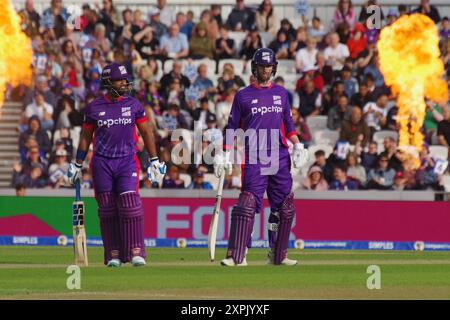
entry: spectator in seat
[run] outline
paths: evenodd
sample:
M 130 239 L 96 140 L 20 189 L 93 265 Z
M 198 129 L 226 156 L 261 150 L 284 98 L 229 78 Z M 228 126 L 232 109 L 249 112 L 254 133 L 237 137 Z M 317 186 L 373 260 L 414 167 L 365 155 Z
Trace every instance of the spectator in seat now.
M 334 180 L 330 183 L 329 190 L 342 190 L 340 191 L 357 190 L 359 187 L 358 182 L 348 178 L 347 173 L 347 168 L 345 164 L 344 165 L 340 164 L 342 165 L 335 165 L 333 169 L 333 174 Z
M 438 140 L 439 144 L 447 147 L 447 149 L 450 145 L 450 105 L 447 104 L 443 109 L 442 114 L 443 120 L 442 120 L 438 123 L 437 130 Z
M 212 81 L 207 76 L 207 68 L 206 64 L 200 64 L 198 68 L 197 69 L 198 75 L 193 84 L 193 86 L 199 89 L 200 91 L 200 95 L 204 97 L 209 97 L 207 96 L 212 95 L 217 92 L 217 88 L 214 85 Z
M 207 97 L 203 97 L 205 98 L 200 99 L 200 107 L 195 110 L 194 112 L 193 119 L 196 121 L 200 121 L 202 125 L 203 129 L 207 127 L 207 120 L 210 116 L 211 114 L 214 115 L 210 110 L 209 107 L 209 101 Z
M 234 98 L 237 92 L 237 89 L 232 87 L 225 92 L 223 101 L 218 102 L 216 108 L 216 113 L 218 126 L 220 129 L 224 129 L 228 121 L 228 119 L 231 109 Z
M 154 30 L 154 37 L 159 40 L 161 40 L 161 37 L 167 34 L 168 32 L 168 26 L 161 22 L 160 15 L 160 10 L 156 7 L 151 6 L 153 7 L 150 7 L 148 13 L 150 20 L 149 26 Z
M 209 190 L 213 190 L 213 186 L 209 183 L 210 182 L 204 181 L 204 173 L 200 171 L 198 171 L 194 174 L 193 179 L 193 180 L 187 189 L 198 189 Z
M 421 190 L 428 190 L 426 189 L 438 190 L 441 188 L 440 184 L 441 176 L 434 172 L 435 164 L 436 166 L 435 160 L 431 156 L 429 152 L 429 146 L 425 143 L 424 143 L 420 152 L 420 166 L 417 171 L 416 174 L 417 187 Z
M 222 95 L 228 90 L 233 88 L 234 89 L 238 90 L 240 88 L 245 86 L 245 83 L 243 79 L 239 76 L 235 74 L 234 68 L 232 64 L 230 63 L 225 63 L 223 67 L 222 76 L 217 80 L 218 84 L 217 85 L 218 93 Z
M 450 21 L 449 17 L 444 17 L 441 22 L 439 31 L 439 35 L 442 43 L 443 42 L 450 38 Z
M 287 59 L 289 55 L 289 44 L 286 33 L 283 31 L 279 31 L 277 34 L 276 38 L 269 44 L 269 48 L 273 50 L 275 54 L 277 59 Z
M 257 49 L 262 48 L 263 46 L 262 40 L 256 27 L 252 27 L 247 33 L 247 34 L 242 44 L 241 49 L 239 53 L 239 55 L 243 60 L 247 61 L 252 59 L 254 54 L 255 53 Z M 246 66 L 244 64 L 244 73 L 247 72 L 245 69 Z
M 361 158 L 361 164 L 365 169 L 365 170 L 367 174 L 370 170 L 376 166 L 378 158 L 378 145 L 376 141 L 371 141 L 368 146 L 368 147 L 367 151 L 362 151 L 360 156 Z
M 438 9 L 434 6 L 430 4 L 430 0 L 421 0 L 420 2 L 420 6 L 411 12 L 414 13 L 420 13 L 426 15 L 431 19 L 433 20 L 435 24 L 438 24 L 441 20 L 440 15 Z
M 349 152 L 346 158 L 346 162 L 348 170 L 347 171 L 347 175 L 351 178 L 358 181 L 363 186 L 366 182 L 367 177 L 365 168 L 360 164 L 359 163 L 359 159 L 358 155 L 354 152 Z
M 163 55 L 170 59 L 180 59 L 188 56 L 189 52 L 189 44 L 186 35 L 179 32 L 179 26 L 175 23 L 170 26 L 169 30 L 169 34 L 162 36 L 160 40 L 160 47 Z
M 390 168 L 389 167 L 389 158 L 387 153 L 384 152 L 380 154 L 377 167 L 370 170 L 368 174 L 367 181 L 368 179 L 367 185 L 367 189 L 390 190 L 394 182 L 395 170 Z
M 306 48 L 301 49 L 297 51 L 296 58 L 296 68 L 298 72 L 304 72 L 306 68 L 307 69 L 310 69 L 315 67 L 316 63 L 316 59 L 318 51 L 317 48 L 317 43 L 315 39 L 313 38 L 308 38 L 306 41 Z
M 44 95 L 40 92 L 36 90 L 34 102 L 28 105 L 25 110 L 25 117 L 28 119 L 35 115 L 39 120 L 41 122 L 41 126 L 43 130 L 50 130 L 53 128 L 54 122 L 52 118 L 53 110 L 53 106 L 44 101 Z
M 369 1 L 365 1 L 361 9 L 358 21 L 366 25 L 367 20 L 371 20 L 372 19 L 367 19 L 372 16 L 373 11 L 369 10 L 368 9 L 369 6 L 374 6 L 375 11 L 376 10 L 380 10 L 376 12 L 380 12 L 381 23 L 384 21 L 385 17 L 381 7 L 378 3 L 378 0 L 367 0 Z
M 350 54 L 350 57 L 355 60 L 357 59 L 360 53 L 366 49 L 367 43 L 367 39 L 365 35 L 365 28 L 363 24 L 359 23 L 357 23 L 350 37 L 347 42 L 347 46 L 349 50 Z
M 36 141 L 39 147 L 42 152 L 42 156 L 46 157 L 45 156 L 51 149 L 51 143 L 48 135 L 46 131 L 41 128 L 41 123 L 38 116 L 34 115 L 29 118 L 28 123 L 28 129 L 20 134 L 19 141 L 19 151 L 24 159 L 28 150 L 27 145 L 27 140 L 31 137 Z
M 340 39 L 338 33 L 332 33 L 330 36 L 330 43 L 328 47 L 324 51 L 324 55 L 328 65 L 332 67 L 333 71 L 338 71 L 342 70 L 345 60 L 350 54 L 348 48 L 345 44 L 340 43 Z
M 346 23 L 347 23 L 351 30 L 352 29 L 353 29 L 356 23 L 356 14 L 351 0 L 339 0 L 337 7 L 335 10 L 333 18 L 333 22 L 334 30 L 336 30 L 338 26 L 345 22 Z
M 68 171 L 69 164 L 67 160 L 67 152 L 64 148 L 56 151 L 56 155 L 55 162 L 50 165 L 48 172 L 49 178 L 49 182 L 53 188 L 58 189 L 62 187 L 72 187 L 65 179 Z
M 344 120 L 350 120 L 351 116 L 351 109 L 349 105 L 347 95 L 343 95 L 338 98 L 338 104 L 329 110 L 327 121 L 327 125 L 328 129 L 335 131 L 335 130 L 340 131 Z
M 221 5 L 216 4 L 212 4 L 210 8 L 211 16 L 216 22 L 218 26 L 220 26 L 224 25 L 224 21 L 223 23 L 221 8 L 222 9 Z
M 274 13 L 273 6 L 270 0 L 263 0 L 256 12 L 256 26 L 260 32 L 266 32 L 272 34 L 272 36 L 275 36 L 277 32 L 277 29 L 280 23 L 275 12 Z
M 445 103 L 440 103 L 436 104 L 431 101 L 426 101 L 426 113 L 424 122 L 424 126 L 426 131 L 426 140 L 432 144 L 433 144 L 432 138 L 436 133 L 437 138 L 437 131 L 438 123 L 443 120 L 442 109 L 445 105 Z
M 24 185 L 25 188 L 44 188 L 46 185 L 46 181 L 43 170 L 40 165 L 36 165 L 35 164 L 31 166 L 29 174 L 18 174 L 17 171 L 14 171 L 13 176 L 13 185 L 16 186 L 20 184 Z
M 342 70 L 342 74 L 341 81 L 343 82 L 344 86 L 345 93 L 348 98 L 352 97 L 352 96 L 358 92 L 359 88 L 358 82 L 355 77 L 352 76 L 352 70 L 349 66 L 344 66 Z
M 298 93 L 299 94 L 300 102 L 299 111 L 302 117 L 305 118 L 309 116 L 319 115 L 321 108 L 321 95 L 319 91 L 315 89 L 314 82 L 311 80 L 306 81 L 304 85 Z
M 299 112 L 298 109 L 292 108 L 291 111 L 292 120 L 295 128 L 295 130 L 301 142 L 306 146 L 308 146 L 312 141 L 312 136 L 309 128 L 304 118 L 301 117 Z
M 216 60 L 227 59 L 231 59 L 235 57 L 236 51 L 236 45 L 234 40 L 229 37 L 228 33 L 228 29 L 225 25 L 221 25 L 219 31 L 220 36 L 215 41 L 215 58 Z
M 171 71 L 163 76 L 160 80 L 160 93 L 165 100 L 167 101 L 170 89 L 170 85 L 177 79 L 179 82 L 181 86 L 181 90 L 183 91 L 190 86 L 190 80 L 183 74 L 182 73 L 182 65 L 180 61 L 174 61 L 173 66 Z
M 279 31 L 284 31 L 288 36 L 288 38 L 289 42 L 295 41 L 297 35 L 297 31 L 293 26 L 291 22 L 286 18 L 285 18 L 281 20 L 281 25 Z
M 255 15 L 251 8 L 245 6 L 244 0 L 236 0 L 236 6 L 232 10 L 226 22 L 228 28 L 233 31 L 247 31 L 251 29 L 251 27 L 255 25 Z
M 174 11 L 173 9 L 168 7 L 167 4 L 167 0 L 157 0 L 157 7 L 160 13 L 160 16 L 161 22 L 167 26 L 170 26 L 175 20 L 175 16 Z
M 371 131 L 370 137 L 372 137 L 373 133 L 377 131 L 381 130 L 381 128 L 385 126 L 387 118 L 387 114 L 388 110 L 387 107 L 388 103 L 388 99 L 387 95 L 382 93 L 377 97 L 376 102 L 370 102 L 365 105 L 363 109 L 365 121 L 367 125 Z
M 365 105 L 369 102 L 370 102 L 374 101 L 372 96 L 369 92 L 369 88 L 367 84 L 367 82 L 363 81 L 359 86 L 358 92 L 351 96 L 351 102 L 350 100 L 351 105 L 359 107 L 362 110 Z
M 163 181 L 162 186 L 163 189 L 184 189 L 185 187 L 184 183 L 186 183 L 181 179 L 180 178 L 180 174 L 179 169 L 175 166 L 173 166 L 169 168 L 169 169 L 166 176 Z
M 214 44 L 212 39 L 208 36 L 208 32 L 207 25 L 203 22 L 199 22 L 196 26 L 194 34 L 190 40 L 189 45 L 190 57 L 194 59 L 201 59 L 206 58 L 213 59 L 214 49 Z
M 389 160 L 389 167 L 394 169 L 396 171 L 400 171 L 404 170 L 402 162 L 403 162 L 402 157 L 402 153 L 397 147 L 397 141 L 392 137 L 386 137 L 383 141 L 384 148 Z
M 325 28 L 324 27 L 321 23 L 320 17 L 314 16 L 311 22 L 311 26 L 308 27 L 308 32 L 309 38 L 314 38 L 316 42 L 320 42 L 322 39 L 326 34 Z
M 323 173 L 320 167 L 318 166 L 313 166 L 309 169 L 308 174 L 308 175 L 303 181 L 301 187 L 301 189 L 306 190 L 325 191 L 329 188 L 328 184 L 324 178 Z
M 154 32 L 152 27 L 147 26 L 133 36 L 133 39 L 136 44 L 136 49 L 139 53 L 142 59 L 148 60 L 151 58 L 159 56 L 160 52 L 159 44 L 159 40 L 154 37 Z
M 352 107 L 351 112 L 350 120 L 344 120 L 342 123 L 340 133 L 340 140 L 348 141 L 351 145 L 355 145 L 360 142 L 361 147 L 365 147 L 370 138 L 370 131 L 367 125 L 362 118 L 362 112 L 360 108 L 356 107 Z

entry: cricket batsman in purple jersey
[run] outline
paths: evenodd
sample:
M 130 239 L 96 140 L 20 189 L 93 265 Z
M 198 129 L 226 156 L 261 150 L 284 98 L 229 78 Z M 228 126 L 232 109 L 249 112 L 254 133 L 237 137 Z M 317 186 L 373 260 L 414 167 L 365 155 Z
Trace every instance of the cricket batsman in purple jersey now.
M 89 147 L 92 141 L 94 154 L 90 163 L 95 195 L 98 205 L 101 233 L 104 246 L 104 263 L 109 267 L 119 267 L 122 263 L 131 262 L 133 266 L 142 266 L 146 264 L 146 255 L 144 241 L 143 209 L 139 193 L 140 164 L 136 155 L 137 127 L 141 134 L 150 157 L 150 162 L 147 170 L 149 180 L 156 181 L 166 173 L 166 164 L 159 162 L 152 132 L 148 127 L 146 114 L 142 105 L 134 98 L 130 96 L 131 86 L 126 68 L 122 65 L 112 62 L 103 69 L 101 78 L 106 94 L 97 98 L 86 107 L 84 124 L 75 162 L 69 164 L 68 179 L 74 185 L 81 177 L 82 164 L 85 159 Z
M 257 82 L 239 91 L 235 96 L 227 125 L 225 129 L 224 153 L 216 155 L 214 160 L 216 176 L 220 177 L 223 172 L 230 174 L 232 169 L 231 149 L 234 144 L 234 137 L 232 132 L 240 129 L 245 132 L 256 131 L 256 138 L 249 138 L 245 143 L 245 157 L 241 164 L 242 188 L 237 204 L 233 207 L 231 221 L 227 255 L 220 263 L 225 266 L 246 266 L 247 245 L 250 239 L 253 228 L 255 214 L 260 212 L 264 194 L 266 190 L 271 208 L 271 214 L 269 218 L 269 246 L 268 263 L 278 265 L 296 265 L 298 261 L 287 258 L 287 250 L 291 228 L 295 214 L 295 208 L 293 202 L 291 167 L 291 159 L 288 149 L 287 138 L 293 143 L 293 160 L 294 167 L 301 167 L 307 162 L 309 157 L 308 152 L 300 142 L 295 130 L 291 116 L 291 107 L 288 101 L 288 93 L 286 89 L 271 82 L 271 77 L 275 75 L 277 67 L 276 57 L 272 49 L 262 48 L 256 51 L 253 57 L 251 69 Z M 269 155 L 277 155 L 272 160 L 277 162 L 277 168 L 275 172 L 267 170 L 267 163 L 261 155 L 262 148 Z M 261 139 L 261 133 L 265 133 L 266 139 Z M 257 153 L 256 160 L 251 158 Z

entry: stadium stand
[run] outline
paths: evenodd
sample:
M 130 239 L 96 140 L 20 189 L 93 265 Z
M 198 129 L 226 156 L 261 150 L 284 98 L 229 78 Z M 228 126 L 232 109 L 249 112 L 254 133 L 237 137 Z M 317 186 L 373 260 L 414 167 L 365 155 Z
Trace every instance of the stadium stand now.
M 356 0 L 348 8 L 342 1 L 332 0 L 309 1 L 310 8 L 302 17 L 295 6 L 296 1 L 273 1 L 265 12 L 261 1 L 244 1 L 254 20 L 234 21 L 231 13 L 237 2 L 225 0 L 213 1 L 221 6 L 221 15 L 213 17 L 210 9 L 212 1 L 168 1 L 164 8 L 143 1 L 106 0 L 98 6 L 79 0 L 36 1 L 12 1 L 23 20 L 22 28 L 33 43 L 35 80 L 32 86 L 9 89 L 0 120 L 0 187 L 14 186 L 20 183 L 28 187 L 65 188 L 50 178 L 48 169 L 60 147 L 68 152 L 67 161 L 72 158 L 78 145 L 83 108 L 100 93 L 98 75 L 104 65 L 113 60 L 123 62 L 133 75 L 135 95 L 147 109 L 156 131 L 158 148 L 169 166 L 176 166 L 186 187 L 195 185 L 194 180 L 202 178 L 216 189 L 217 185 L 210 165 L 174 164 L 171 153 L 174 143 L 170 141 L 174 130 L 180 130 L 184 142 L 193 150 L 194 121 L 203 120 L 205 128 L 214 136 L 220 115 L 226 114 L 234 93 L 250 83 L 250 58 L 256 47 L 267 46 L 273 48 L 279 60 L 278 73 L 290 93 L 292 106 L 300 115 L 294 120 L 298 135 L 311 151 L 311 162 L 300 170 L 293 170 L 295 188 L 300 188 L 312 165 L 318 166 L 327 182 L 332 184 L 334 167 L 346 162 L 346 156 L 334 151 L 341 134 L 341 128 L 332 131 L 327 128 L 329 110 L 338 106 L 339 97 L 346 94 L 350 106 L 362 109 L 369 103 L 375 104 L 381 93 L 388 93 L 387 122 L 378 129 L 369 116 L 362 114 L 361 128 L 370 126 L 370 136 L 356 138 L 345 152 L 353 152 L 367 173 L 377 165 L 381 151 L 387 152 L 390 168 L 413 178 L 408 181 L 407 189 L 450 190 L 449 174 L 434 169 L 436 159 L 447 160 L 450 137 L 446 137 L 444 128 L 450 120 L 449 104 L 434 105 L 434 114 L 429 110 L 424 128 L 426 143 L 430 145 L 428 154 L 421 154 L 421 168 L 414 169 L 392 149 L 385 149 L 385 138 L 392 137 L 397 141 L 399 135 L 388 124 L 396 103 L 376 65 L 376 34 L 365 28 L 364 1 Z M 214 51 L 190 53 L 180 61 L 181 70 L 160 46 L 163 35 L 173 23 L 178 24 L 182 38 L 186 38 L 191 49 L 196 40 L 195 29 L 206 26 L 208 41 L 212 42 Z M 450 14 L 448 1 L 430 1 L 440 15 L 434 16 L 440 32 L 442 57 L 448 81 L 450 73 L 450 30 L 445 16 Z M 310 61 L 311 67 L 297 70 L 297 52 L 307 47 L 308 39 L 315 39 L 317 54 L 302 57 L 302 63 Z M 379 8 L 384 12 L 383 27 L 400 16 L 396 0 Z M 76 5 L 81 8 L 78 29 L 72 30 L 66 26 Z M 30 132 L 29 119 L 37 115 L 41 123 L 37 131 Z M 31 169 L 38 166 L 43 169 L 38 181 L 30 180 Z M 138 154 L 144 168 L 148 157 L 139 140 Z M 228 37 L 235 42 L 220 41 L 220 26 L 226 26 Z M 417 1 L 405 1 L 407 13 L 417 10 Z M 224 43 L 235 48 L 230 56 L 222 58 Z M 149 186 L 142 172 L 141 188 L 161 188 L 163 184 Z M 32 113 L 37 108 L 48 108 L 50 115 L 42 116 Z M 197 74 L 200 65 L 207 66 L 204 78 Z M 324 151 L 324 159 L 315 160 L 314 153 L 320 150 Z M 378 150 L 371 152 L 369 141 L 376 141 Z M 343 59 L 337 63 L 330 52 L 337 52 Z M 341 121 L 353 123 L 349 115 L 342 115 Z M 51 146 L 47 146 L 41 130 L 49 137 Z M 145 34 L 138 42 L 135 36 L 142 30 Z M 239 181 L 239 169 L 233 173 L 234 180 Z M 36 147 L 40 153 L 38 158 L 31 156 Z M 281 33 L 287 39 L 282 42 L 276 40 Z M 339 39 L 337 48 L 331 43 L 330 39 Z M 256 17 L 267 17 L 267 26 Z M 237 183 L 229 183 L 228 188 L 239 188 Z M 85 178 L 90 180 L 87 160 Z M 201 148 L 206 148 L 211 141 L 203 141 Z M 359 172 L 354 164 L 349 172 Z M 344 71 L 350 71 L 350 78 L 343 75 Z M 361 182 L 358 186 L 363 190 L 367 186 Z M 60 166 L 61 174 L 67 169 Z

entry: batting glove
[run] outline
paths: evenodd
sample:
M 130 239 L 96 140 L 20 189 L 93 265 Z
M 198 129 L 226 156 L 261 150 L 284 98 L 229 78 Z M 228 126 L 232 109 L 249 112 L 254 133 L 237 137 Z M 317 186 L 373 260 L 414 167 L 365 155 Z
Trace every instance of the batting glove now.
M 67 176 L 67 180 L 71 185 L 75 185 L 78 180 L 81 184 L 82 174 L 82 164 L 79 164 L 75 162 L 73 162 L 69 164 L 69 166 Z
M 166 175 L 167 168 L 166 164 L 163 162 L 159 162 L 159 159 L 156 157 L 150 159 L 150 164 L 147 169 L 148 179 L 153 183 L 157 182 L 164 177 L 165 173 Z
M 230 152 L 225 152 L 224 154 L 220 153 L 216 155 L 215 155 L 213 163 L 214 163 L 214 173 L 217 178 L 220 178 L 223 173 L 227 175 L 231 175 L 233 167 L 232 168 L 232 163 L 230 159 Z
M 293 154 L 293 160 L 294 168 L 300 168 L 309 162 L 309 150 L 305 149 L 303 144 L 298 142 L 294 145 Z

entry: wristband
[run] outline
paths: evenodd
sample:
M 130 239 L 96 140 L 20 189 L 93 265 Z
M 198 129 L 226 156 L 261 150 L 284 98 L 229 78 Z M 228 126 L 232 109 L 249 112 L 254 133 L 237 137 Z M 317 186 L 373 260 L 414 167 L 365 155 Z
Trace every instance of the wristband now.
M 157 157 L 152 157 L 154 158 L 150 158 L 150 163 L 152 163 L 159 160 L 159 158 Z
M 76 160 L 79 160 L 84 161 L 87 155 L 87 152 L 85 151 L 83 151 L 79 149 L 78 148 L 76 156 Z

